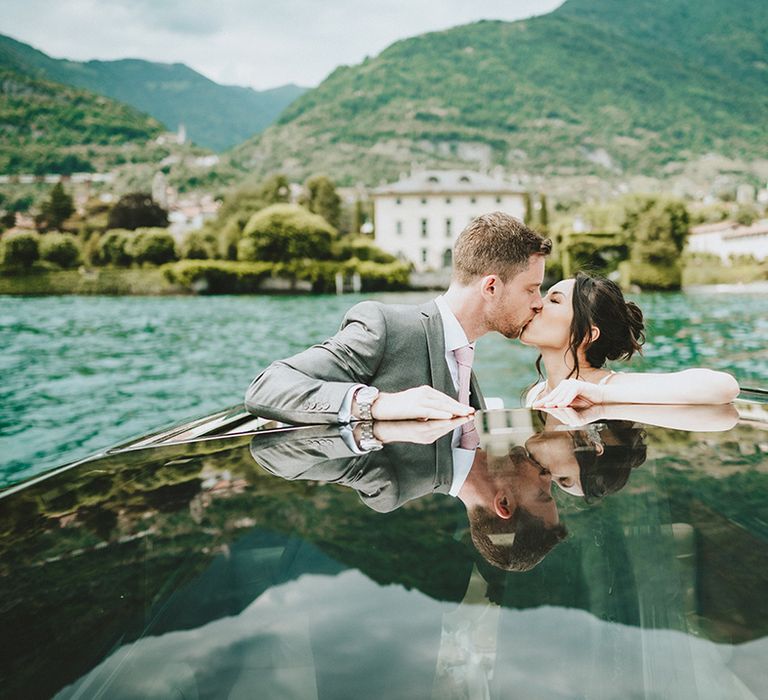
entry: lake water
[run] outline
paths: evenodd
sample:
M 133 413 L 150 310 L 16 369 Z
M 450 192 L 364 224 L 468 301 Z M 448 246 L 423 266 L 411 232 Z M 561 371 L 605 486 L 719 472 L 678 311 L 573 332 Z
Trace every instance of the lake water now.
M 334 333 L 346 309 L 364 296 L 314 297 L 82 297 L 0 297 L 0 487 L 169 423 L 203 415 L 239 402 L 251 378 L 271 360 L 291 354 Z M 644 355 L 633 367 L 671 370 L 696 365 L 733 371 L 743 386 L 768 387 L 768 289 L 755 288 L 696 291 L 676 294 L 644 294 L 637 297 L 649 321 L 649 338 Z M 522 390 L 534 380 L 535 351 L 497 336 L 487 336 L 477 346 L 476 371 L 487 396 L 501 396 L 507 406 L 518 406 Z M 380 300 L 417 303 L 431 298 L 429 293 L 389 294 L 374 295 Z

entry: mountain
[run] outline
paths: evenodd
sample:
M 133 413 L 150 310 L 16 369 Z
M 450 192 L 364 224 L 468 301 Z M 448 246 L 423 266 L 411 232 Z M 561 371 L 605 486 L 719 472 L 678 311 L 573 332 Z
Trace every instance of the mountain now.
M 0 64 L 0 174 L 34 173 L 38 174 L 104 170 L 118 164 L 130 161 L 159 160 L 152 151 L 151 141 L 163 131 L 160 122 L 130 107 L 91 92 L 23 74 Z
M 260 132 L 274 121 L 284 108 L 305 92 L 305 88 L 289 85 L 263 91 L 256 91 L 250 88 L 220 85 L 182 64 L 164 64 L 135 59 L 79 62 L 51 58 L 44 53 L 9 37 L 0 35 L 0 65 L 31 76 L 87 89 L 123 102 L 154 117 L 173 132 L 183 122 L 188 137 L 197 144 L 215 150 L 225 150 Z
M 330 172 L 341 184 L 361 181 L 371 184 L 394 177 L 415 163 L 426 167 L 501 166 L 513 171 L 546 176 L 623 176 L 631 174 L 660 176 L 708 154 L 749 161 L 768 157 L 763 115 L 768 112 L 768 3 L 759 0 L 570 0 L 550 14 L 516 22 L 484 21 L 399 41 L 360 65 L 338 67 L 322 84 L 291 103 L 274 126 L 232 151 L 232 163 L 258 174 L 278 170 L 300 179 L 313 172 Z

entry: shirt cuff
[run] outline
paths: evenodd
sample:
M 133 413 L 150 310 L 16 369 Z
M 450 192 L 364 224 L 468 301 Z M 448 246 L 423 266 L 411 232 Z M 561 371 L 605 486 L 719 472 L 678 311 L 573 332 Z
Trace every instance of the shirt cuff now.
M 356 442 L 351 424 L 347 423 L 339 426 L 339 432 L 342 439 L 346 445 L 354 454 L 359 455 L 367 454 L 370 450 L 364 450 L 359 447 Z
M 338 418 L 339 423 L 346 424 L 352 421 L 351 407 L 355 392 L 359 389 L 366 386 L 363 384 L 356 384 L 348 390 L 343 400 L 339 411 Z

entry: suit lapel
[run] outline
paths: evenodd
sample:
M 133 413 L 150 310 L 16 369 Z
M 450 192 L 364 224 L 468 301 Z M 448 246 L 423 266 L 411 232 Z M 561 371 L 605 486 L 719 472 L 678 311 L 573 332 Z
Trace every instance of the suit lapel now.
M 470 403 L 476 410 L 486 410 L 486 404 L 474 371 L 472 371 L 470 379 Z
M 432 387 L 456 399 L 458 394 L 454 386 L 445 358 L 445 346 L 443 324 L 435 302 L 423 306 L 421 311 L 422 315 L 421 319 L 425 332 L 428 350 Z

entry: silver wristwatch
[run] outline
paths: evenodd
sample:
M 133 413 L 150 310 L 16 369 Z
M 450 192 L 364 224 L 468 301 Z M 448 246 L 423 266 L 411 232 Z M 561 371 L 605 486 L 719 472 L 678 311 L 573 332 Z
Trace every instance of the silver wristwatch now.
M 359 442 L 359 448 L 362 450 L 367 452 L 379 450 L 383 448 L 382 442 L 375 437 L 373 430 L 373 423 L 370 421 L 360 421 L 358 424 L 361 430 L 361 436 Z
M 370 386 L 366 386 L 359 389 L 355 395 L 360 420 L 369 421 L 373 420 L 372 413 L 372 405 L 378 397 L 380 392 L 377 388 Z

